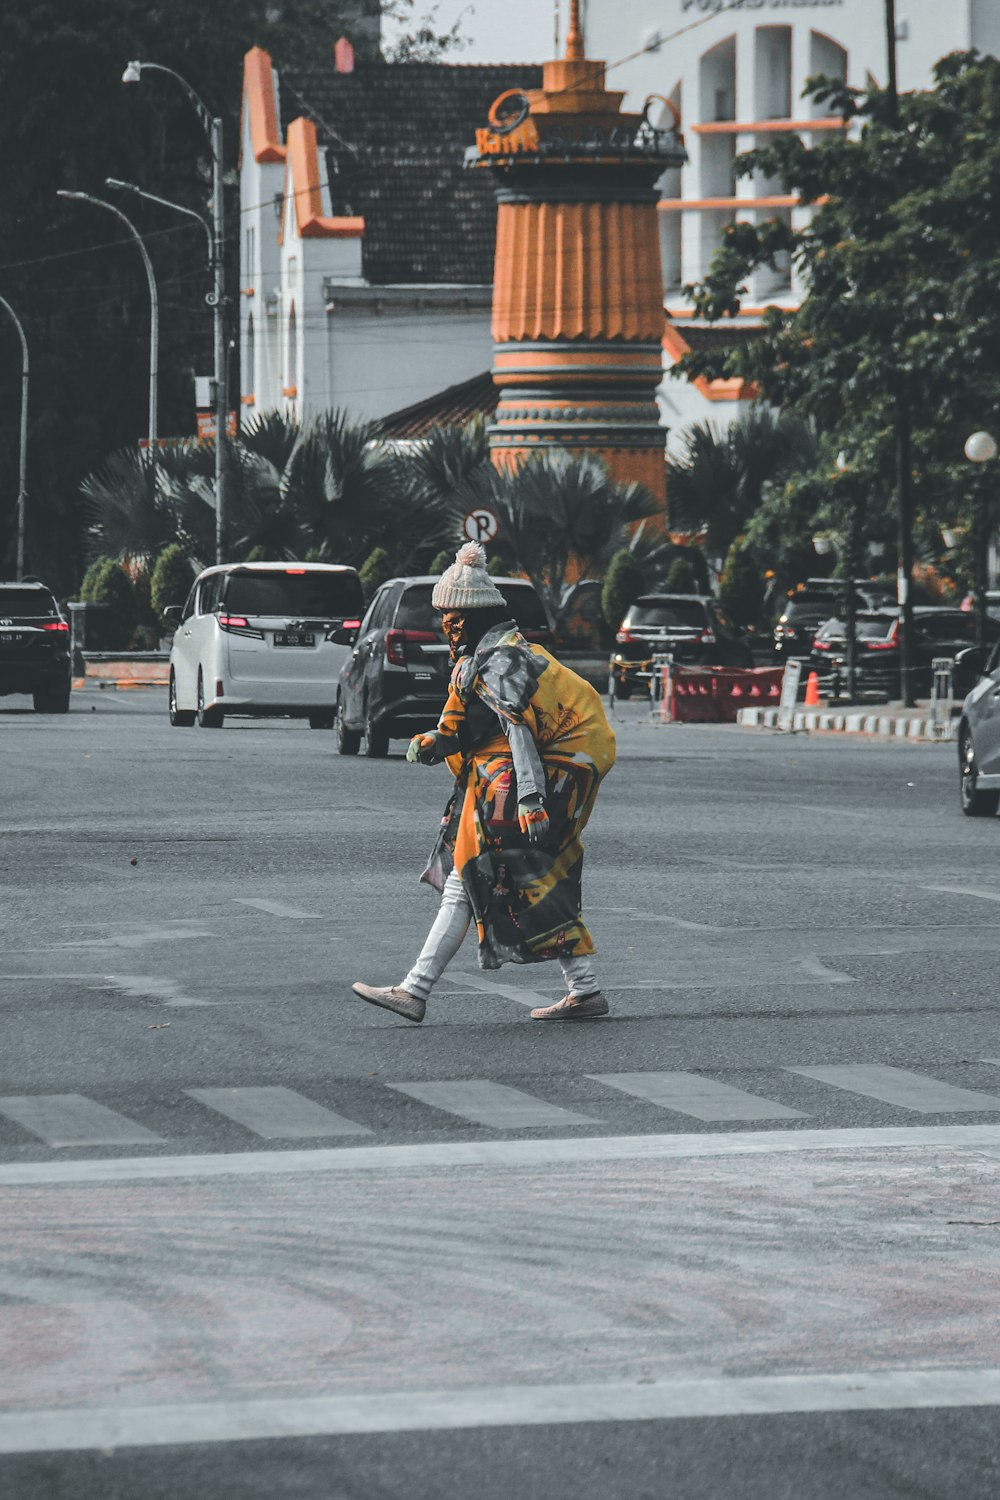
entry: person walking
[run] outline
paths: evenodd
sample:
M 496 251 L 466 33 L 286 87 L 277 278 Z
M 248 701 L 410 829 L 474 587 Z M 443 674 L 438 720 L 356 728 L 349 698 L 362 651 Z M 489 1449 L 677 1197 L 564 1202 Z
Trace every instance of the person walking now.
M 434 588 L 431 602 L 439 612 L 454 664 L 448 698 L 436 730 L 412 738 L 406 760 L 431 765 L 446 761 L 456 780 L 429 864 L 421 878 L 441 892 L 441 907 L 418 959 L 398 985 L 381 987 L 355 982 L 351 988 L 361 999 L 419 1023 L 432 990 L 475 921 L 480 968 L 491 970 L 505 964 L 558 960 L 569 993 L 555 1004 L 530 1011 L 535 1020 L 589 1020 L 609 1013 L 595 975 L 593 939 L 581 916 L 582 832 L 592 812 L 601 781 L 614 764 L 617 745 L 598 692 L 538 644 L 528 643 L 511 617 L 509 606 L 487 572 L 484 548 L 472 542 L 463 545 Z

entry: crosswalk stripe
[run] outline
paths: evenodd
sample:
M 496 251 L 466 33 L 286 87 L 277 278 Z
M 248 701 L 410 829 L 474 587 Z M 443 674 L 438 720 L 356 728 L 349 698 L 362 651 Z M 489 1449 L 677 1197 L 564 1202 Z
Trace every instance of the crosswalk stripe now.
M 667 1109 L 705 1121 L 755 1120 L 808 1117 L 799 1111 L 698 1074 L 676 1071 L 619 1073 L 586 1076 L 620 1091 Z
M 210 1109 L 235 1121 L 263 1139 L 301 1139 L 371 1134 L 368 1128 L 338 1114 L 294 1091 L 280 1086 L 209 1088 L 186 1089 L 186 1093 Z
M 789 1068 L 785 1071 L 826 1083 L 845 1091 L 925 1114 L 1000 1110 L 1000 1097 L 983 1092 L 957 1087 L 919 1073 L 880 1064 L 859 1064 L 830 1066 Z
M 53 1147 L 116 1145 L 160 1142 L 162 1138 L 131 1120 L 82 1095 L 76 1094 L 9 1096 L 0 1098 L 0 1113 Z
M 388 1087 L 448 1113 L 457 1115 L 474 1123 L 501 1129 L 529 1128 L 535 1126 L 563 1126 L 601 1123 L 590 1117 L 578 1114 L 508 1086 L 482 1079 L 470 1079 L 424 1083 L 387 1083 Z
M 322 920 L 321 914 L 310 913 L 283 903 L 261 898 L 232 898 L 234 904 L 242 904 L 275 916 L 298 920 Z

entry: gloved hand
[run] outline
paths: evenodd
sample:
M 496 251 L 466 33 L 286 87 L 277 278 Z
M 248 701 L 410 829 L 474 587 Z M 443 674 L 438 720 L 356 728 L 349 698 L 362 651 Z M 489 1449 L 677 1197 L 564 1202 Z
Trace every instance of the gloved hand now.
M 410 763 L 419 763 L 427 765 L 437 764 L 444 760 L 454 746 L 454 742 L 437 731 L 425 734 L 418 734 L 412 738 L 405 759 Z
M 550 827 L 550 821 L 541 796 L 534 796 L 518 803 L 518 820 L 521 831 L 526 834 L 531 844 L 541 843 L 547 837 Z

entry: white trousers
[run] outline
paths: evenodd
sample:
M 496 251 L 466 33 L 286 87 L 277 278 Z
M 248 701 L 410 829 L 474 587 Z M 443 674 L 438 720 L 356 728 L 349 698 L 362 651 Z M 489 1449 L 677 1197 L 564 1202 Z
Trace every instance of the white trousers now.
M 422 950 L 412 969 L 401 982 L 401 987 L 414 996 L 426 1000 L 431 990 L 461 946 L 472 919 L 472 909 L 459 876 L 453 871 L 446 880 L 438 914 Z M 559 961 L 570 995 L 585 996 L 599 991 L 592 956 L 560 958 Z

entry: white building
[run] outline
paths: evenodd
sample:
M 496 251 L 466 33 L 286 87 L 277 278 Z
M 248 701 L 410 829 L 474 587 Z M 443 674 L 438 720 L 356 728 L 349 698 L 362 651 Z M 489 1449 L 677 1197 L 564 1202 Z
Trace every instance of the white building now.
M 240 170 L 241 228 L 240 319 L 242 415 L 277 410 L 300 420 L 332 408 L 346 408 L 355 419 L 377 419 L 483 374 L 493 359 L 490 327 L 495 211 L 493 188 L 484 175 L 463 172 L 463 154 L 492 101 L 505 87 L 535 85 L 539 69 L 359 63 L 339 43 L 336 55 L 281 77 L 268 54 L 257 47 L 245 57 Z
M 844 126 L 802 95 L 808 76 L 824 72 L 863 89 L 871 78 L 884 87 L 888 74 L 883 0 L 627 0 L 582 0 L 588 54 L 609 59 L 609 85 L 627 90 L 627 105 L 637 110 L 650 95 L 660 95 L 666 110 L 679 112 L 689 161 L 661 182 L 661 246 L 667 326 L 663 349 L 667 367 L 701 338 L 681 288 L 704 277 L 724 226 L 735 221 L 757 222 L 780 215 L 799 228 L 809 215 L 764 179 L 734 179 L 733 164 L 738 154 L 766 145 L 780 132 L 797 132 L 809 145 Z M 935 62 L 956 49 L 1000 54 L 1000 0 L 897 0 L 897 79 L 901 92 L 930 86 Z M 699 382 L 692 387 L 668 378 L 661 389 L 664 424 L 675 431 L 693 421 L 711 420 L 726 426 L 747 398 L 738 382 Z M 741 318 L 752 325 L 768 302 L 795 306 L 802 295 L 789 265 L 757 273 Z

